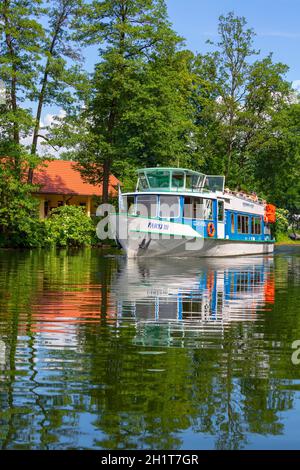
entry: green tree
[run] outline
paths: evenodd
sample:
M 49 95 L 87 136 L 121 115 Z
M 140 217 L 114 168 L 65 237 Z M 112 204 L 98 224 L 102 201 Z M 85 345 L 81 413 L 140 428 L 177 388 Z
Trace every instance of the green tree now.
M 293 104 L 286 107 L 279 112 L 274 114 L 257 140 L 256 144 L 255 169 L 254 176 L 258 190 L 265 194 L 276 204 L 287 209 L 293 214 L 299 214 L 300 210 L 300 104 Z
M 229 12 L 228 16 L 220 16 L 219 29 L 220 40 L 216 45 L 216 50 L 204 56 L 199 56 L 194 65 L 194 71 L 200 82 L 197 86 L 194 99 L 195 105 L 195 118 L 198 125 L 198 141 L 205 159 L 205 170 L 210 173 L 214 172 L 223 173 L 227 176 L 229 184 L 236 185 L 241 185 L 247 189 L 253 189 L 255 169 L 257 165 L 256 158 L 261 136 L 265 134 L 269 122 L 276 114 L 287 106 L 291 92 L 291 87 L 284 77 L 288 68 L 283 64 L 273 62 L 272 55 L 262 59 L 253 60 L 257 54 L 253 45 L 255 33 L 252 29 L 247 28 L 247 23 L 245 17 L 238 17 Z
M 93 183 L 103 182 L 103 202 L 108 200 L 109 175 L 112 170 L 119 176 L 139 164 L 182 163 L 187 160 L 191 152 L 190 141 L 193 129 L 192 108 L 188 99 L 189 88 L 192 84 L 189 71 L 190 53 L 179 51 L 182 41 L 173 31 L 168 21 L 165 3 L 161 0 L 108 0 L 94 2 L 86 8 L 86 20 L 81 31 L 87 44 L 98 44 L 100 48 L 101 60 L 96 67 L 91 87 L 86 94 L 84 110 L 79 116 L 68 116 L 70 123 L 69 128 L 66 120 L 60 130 L 62 138 L 53 141 L 64 146 L 74 147 L 74 141 L 81 141 L 74 154 L 79 161 L 82 174 Z
M 47 8 L 47 15 L 49 28 L 46 30 L 45 39 L 42 45 L 42 53 L 45 61 L 39 67 L 40 85 L 36 92 L 31 97 L 37 106 L 34 122 L 30 153 L 33 158 L 37 153 L 38 138 L 46 139 L 45 135 L 40 133 L 41 120 L 43 108 L 45 104 L 49 105 L 53 104 L 61 106 L 66 109 L 73 103 L 72 90 L 80 85 L 84 77 L 78 65 L 69 65 L 80 61 L 81 57 L 77 50 L 73 44 L 73 38 L 76 28 L 80 23 L 82 0 L 57 0 L 49 2 L 51 6 Z M 28 181 L 32 183 L 34 165 L 31 165 L 28 175 Z
M 38 64 L 41 58 L 41 49 L 39 45 L 44 38 L 44 30 L 39 21 L 42 14 L 41 0 L 3 0 L 0 5 L 0 77 L 6 86 L 6 104 L 1 104 L 0 125 L 0 155 L 9 155 L 13 158 L 16 170 L 21 171 L 19 157 L 21 139 L 30 133 L 32 122 L 30 111 L 23 108 L 20 104 L 36 91 L 36 86 L 38 78 Z
M 19 180 L 19 173 L 15 170 L 14 160 L 7 158 L 2 158 L 0 161 L 0 246 L 10 246 L 33 247 L 40 246 L 43 242 L 43 226 L 39 220 L 38 211 L 38 200 L 32 194 L 36 188 L 33 185 L 27 184 Z M 26 159 L 21 160 L 22 156 L 19 155 L 19 163 L 22 169 L 26 171 Z
M 82 0 L 58 0 L 41 2 L 41 0 L 2 0 L 0 8 L 0 78 L 4 81 L 7 91 L 7 97 L 6 104 L 1 104 L 0 129 L 1 142 L 0 147 L 0 153 L 14 159 L 16 168 L 21 179 L 20 166 L 18 160 L 18 156 L 25 151 L 22 147 L 22 139 L 27 138 L 30 157 L 28 157 L 29 167 L 28 182 L 32 183 L 33 171 L 36 161 L 38 139 L 46 138 L 41 130 L 41 121 L 44 105 L 53 105 L 60 106 L 66 109 L 73 102 L 72 89 L 81 85 L 83 77 L 80 68 L 76 63 L 80 61 L 80 56 L 74 44 L 73 37 L 74 32 L 79 25 Z M 34 112 L 23 104 L 25 101 L 33 106 Z
M 250 66 L 248 62 L 249 57 L 253 56 L 256 52 L 253 48 L 253 43 L 254 31 L 246 27 L 247 23 L 245 17 L 236 17 L 232 11 L 226 16 L 220 15 L 218 28 L 220 39 L 217 45 L 218 50 L 213 54 L 216 62 L 217 70 L 217 77 L 216 84 L 219 95 L 219 99 L 217 108 L 217 112 L 225 125 L 223 126 L 226 156 L 226 177 L 230 174 L 232 160 L 238 130 L 238 118 L 241 107 L 243 103 L 243 99 L 246 92 L 245 88 L 248 80 L 249 80 Z

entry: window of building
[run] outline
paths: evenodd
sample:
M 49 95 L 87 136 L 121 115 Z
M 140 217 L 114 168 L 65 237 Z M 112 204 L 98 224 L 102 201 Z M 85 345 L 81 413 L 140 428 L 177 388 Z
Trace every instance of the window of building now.
M 261 218 L 255 217 L 253 218 L 252 219 L 252 234 L 255 234 L 260 235 L 261 233 Z
M 238 215 L 238 233 L 243 234 L 248 234 L 249 232 L 249 217 L 247 216 Z
M 160 197 L 160 202 L 159 217 L 168 219 L 177 218 L 180 216 L 180 204 L 179 197 L 175 196 L 171 196 L 163 195 L 161 196 Z
M 224 201 L 222 201 L 218 200 L 218 222 L 224 222 Z
M 233 214 L 231 214 L 231 233 L 235 233 L 235 215 Z
M 50 206 L 49 202 L 51 201 L 46 200 L 44 204 L 44 216 L 47 217 L 49 212 Z

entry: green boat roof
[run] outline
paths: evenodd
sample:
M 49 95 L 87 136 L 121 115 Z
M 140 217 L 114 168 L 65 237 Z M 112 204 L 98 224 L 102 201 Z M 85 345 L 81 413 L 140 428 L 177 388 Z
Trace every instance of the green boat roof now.
M 200 172 L 184 168 L 168 167 L 153 167 L 151 168 L 137 169 L 138 177 L 137 189 L 139 188 L 144 191 L 150 191 L 148 190 L 158 189 L 166 191 L 170 191 L 176 189 L 177 191 L 181 190 L 198 191 L 224 191 L 224 183 L 225 179 L 224 176 L 210 176 Z
M 143 172 L 154 171 L 171 171 L 182 172 L 199 175 L 202 175 L 203 173 L 188 169 L 184 168 L 170 167 L 149 167 L 151 168 L 147 168 L 139 169 L 138 168 L 137 173 Z

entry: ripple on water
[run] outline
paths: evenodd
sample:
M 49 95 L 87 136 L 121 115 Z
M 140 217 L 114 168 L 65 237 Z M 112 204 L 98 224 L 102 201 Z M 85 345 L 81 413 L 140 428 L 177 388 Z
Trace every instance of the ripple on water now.
M 176 259 L 128 260 L 118 256 L 102 257 L 96 249 L 73 252 L 1 252 L 0 265 L 0 443 L 2 448 L 62 449 L 73 448 L 154 448 L 176 449 L 183 448 L 251 448 L 267 446 L 275 439 L 278 446 L 284 448 L 290 442 L 300 449 L 300 438 L 294 427 L 300 408 L 300 367 L 292 363 L 292 343 L 300 337 L 299 305 L 300 251 L 279 253 L 274 256 L 255 256 L 231 259 L 191 260 Z

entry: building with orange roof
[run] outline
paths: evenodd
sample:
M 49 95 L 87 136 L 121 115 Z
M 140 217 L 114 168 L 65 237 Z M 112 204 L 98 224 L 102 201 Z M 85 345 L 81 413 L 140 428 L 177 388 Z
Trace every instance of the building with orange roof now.
M 102 184 L 97 185 L 93 185 L 85 181 L 82 177 L 75 162 L 60 160 L 47 160 L 35 170 L 34 174 L 33 183 L 39 187 L 36 194 L 40 201 L 40 218 L 46 218 L 52 209 L 64 205 L 73 205 L 85 207 L 88 216 L 95 214 L 97 205 L 95 201 L 95 197 L 102 197 Z M 116 197 L 118 192 L 117 188 L 120 182 L 115 176 L 111 175 L 110 178 L 109 192 L 112 197 Z

